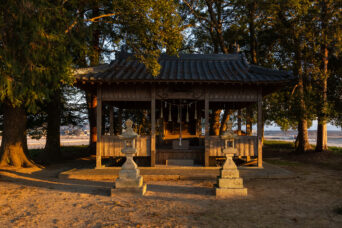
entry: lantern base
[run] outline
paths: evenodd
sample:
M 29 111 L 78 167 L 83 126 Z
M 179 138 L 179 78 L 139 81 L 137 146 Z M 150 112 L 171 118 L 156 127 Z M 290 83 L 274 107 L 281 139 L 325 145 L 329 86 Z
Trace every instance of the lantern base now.
M 117 193 L 129 193 L 133 194 L 144 195 L 146 191 L 146 184 L 143 184 L 143 178 L 142 176 L 138 176 L 140 177 L 134 179 L 130 178 L 121 178 L 119 177 L 115 182 L 115 189 L 114 187 L 111 191 L 111 195 L 113 195 Z
M 135 188 L 130 187 L 126 188 L 112 188 L 111 191 L 111 196 L 116 196 L 118 194 L 130 194 L 138 196 L 142 196 L 146 193 L 147 185 L 145 184 L 144 183 L 141 187 Z

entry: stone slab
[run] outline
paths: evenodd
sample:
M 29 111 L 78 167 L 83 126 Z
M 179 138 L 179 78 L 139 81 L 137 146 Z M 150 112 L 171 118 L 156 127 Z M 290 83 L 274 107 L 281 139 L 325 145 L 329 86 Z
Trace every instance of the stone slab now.
M 216 188 L 216 198 L 218 199 L 233 198 L 242 197 L 246 197 L 247 195 L 247 188 Z
M 112 197 L 118 194 L 131 194 L 139 196 L 143 196 L 145 194 L 147 189 L 147 185 L 145 184 L 144 183 L 141 187 L 135 188 L 112 188 L 111 191 L 111 195 Z

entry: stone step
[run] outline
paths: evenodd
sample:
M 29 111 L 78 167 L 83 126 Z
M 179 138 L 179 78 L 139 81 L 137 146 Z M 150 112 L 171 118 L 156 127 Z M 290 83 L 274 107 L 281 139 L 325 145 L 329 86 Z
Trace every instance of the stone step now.
M 173 166 L 194 166 L 194 160 L 188 159 L 168 159 L 170 160 L 166 160 L 166 165 Z

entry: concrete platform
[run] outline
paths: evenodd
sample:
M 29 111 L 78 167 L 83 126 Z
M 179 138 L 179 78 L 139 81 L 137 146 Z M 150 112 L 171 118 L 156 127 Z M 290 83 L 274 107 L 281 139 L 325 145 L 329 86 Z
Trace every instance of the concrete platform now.
M 220 167 L 190 167 L 164 166 L 151 167 L 139 167 L 141 175 L 143 176 L 144 181 L 173 180 L 216 180 L 220 173 Z M 99 181 L 114 181 L 118 176 L 121 167 L 109 167 L 111 168 L 91 169 L 74 169 L 59 173 L 59 178 L 64 179 L 96 180 Z M 264 162 L 264 168 L 250 167 L 239 167 L 240 176 L 245 180 L 252 179 L 258 179 L 269 178 L 273 179 L 290 178 L 294 178 L 295 176 L 292 172 L 274 165 L 269 164 Z

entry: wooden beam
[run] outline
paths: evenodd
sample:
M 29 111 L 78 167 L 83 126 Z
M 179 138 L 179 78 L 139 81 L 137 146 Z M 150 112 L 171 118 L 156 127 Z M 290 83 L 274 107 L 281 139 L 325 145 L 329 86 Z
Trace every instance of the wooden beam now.
M 155 127 L 156 123 L 155 112 L 156 104 L 155 100 L 156 96 L 155 87 L 152 87 L 151 90 L 151 166 L 153 167 L 155 166 L 156 156 L 156 132 Z
M 258 113 L 257 131 L 258 149 L 258 167 L 261 168 L 263 167 L 262 160 L 263 160 L 262 153 L 262 126 L 263 122 L 262 105 L 262 90 L 263 89 L 259 88 L 258 93 Z
M 208 89 L 206 89 L 205 94 L 205 166 L 208 167 L 209 165 L 209 156 L 210 152 L 209 141 L 209 94 Z
M 102 160 L 102 156 L 101 158 L 102 153 L 101 149 L 102 147 L 101 143 L 102 127 L 102 91 L 100 86 L 98 86 L 97 89 L 97 117 L 96 121 L 97 129 L 97 133 L 96 152 L 96 168 L 101 168 L 102 164 L 101 165 Z

